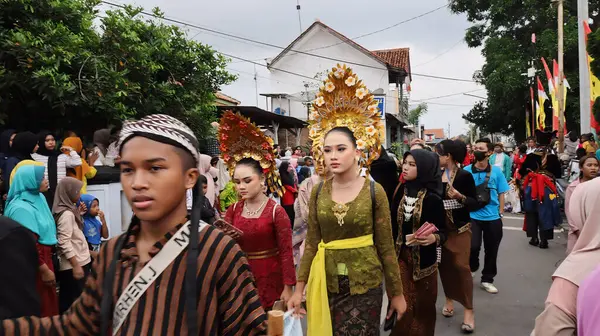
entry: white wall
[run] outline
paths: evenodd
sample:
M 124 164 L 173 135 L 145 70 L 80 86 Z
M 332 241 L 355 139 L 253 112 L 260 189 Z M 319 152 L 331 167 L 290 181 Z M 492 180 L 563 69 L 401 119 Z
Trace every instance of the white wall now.
M 352 46 L 345 43 L 319 26 L 317 26 L 292 48 L 295 50 L 306 51 L 314 54 L 371 66 L 379 69 L 348 64 L 365 84 L 369 90 L 383 89 L 386 95 L 386 112 L 395 114 L 395 110 L 389 90 L 388 72 L 385 66 Z M 313 78 L 317 73 L 327 71 L 334 67 L 339 62 L 289 51 L 285 56 L 272 66 L 276 68 L 289 71 Z M 273 80 L 272 92 L 283 92 L 291 94 L 305 91 L 305 81 L 314 85 L 308 90 L 313 90 L 321 85 L 318 82 L 272 69 L 270 76 Z M 300 102 L 291 101 L 291 116 L 303 120 L 307 120 L 307 112 L 305 106 Z M 309 51 L 309 50 L 332 45 L 336 45 L 328 48 Z M 273 99 L 273 105 L 278 100 Z
M 133 213 L 131 208 L 123 192 L 121 182 L 106 184 L 98 185 L 87 185 L 87 193 L 97 198 L 101 208 L 106 215 L 106 219 L 109 231 L 109 238 L 117 236 L 126 231 L 130 223 Z

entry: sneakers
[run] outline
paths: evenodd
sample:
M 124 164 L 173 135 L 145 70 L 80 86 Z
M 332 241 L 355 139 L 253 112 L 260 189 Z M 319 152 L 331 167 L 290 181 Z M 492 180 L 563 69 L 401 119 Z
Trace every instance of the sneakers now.
M 491 294 L 496 294 L 498 293 L 498 289 L 491 283 L 483 282 L 481 284 L 481 288 Z

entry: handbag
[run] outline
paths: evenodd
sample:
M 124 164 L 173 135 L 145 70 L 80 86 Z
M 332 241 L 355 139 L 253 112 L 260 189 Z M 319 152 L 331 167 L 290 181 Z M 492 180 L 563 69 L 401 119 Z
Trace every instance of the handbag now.
M 491 175 L 491 167 L 489 167 L 489 171 L 487 171 L 486 176 L 484 182 L 476 186 L 476 196 L 477 206 L 476 210 L 482 209 L 490 203 L 491 199 L 491 194 L 489 186 L 489 182 Z

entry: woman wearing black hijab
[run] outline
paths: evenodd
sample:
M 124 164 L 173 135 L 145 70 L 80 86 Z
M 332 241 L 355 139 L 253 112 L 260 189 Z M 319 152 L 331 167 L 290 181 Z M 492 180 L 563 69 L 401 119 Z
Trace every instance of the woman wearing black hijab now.
M 290 163 L 287 161 L 283 161 L 279 168 L 279 172 L 283 187 L 285 188 L 284 193 L 281 199 L 281 204 L 290 219 L 291 223 L 294 223 L 295 216 L 294 205 L 295 199 L 298 192 L 297 188 L 294 181 L 293 173 L 289 171 L 290 167 Z
M 445 212 L 442 198 L 443 190 L 441 170 L 438 156 L 433 152 L 420 149 L 416 149 L 405 153 L 402 174 L 404 183 L 400 184 L 396 191 L 391 204 L 393 232 L 397 243 L 401 277 L 408 309 L 393 329 L 392 335 L 419 336 L 433 336 L 435 331 L 437 288 L 437 276 L 438 248 L 444 244 L 447 230 L 445 218 Z M 412 238 L 413 234 L 426 223 L 434 224 L 439 230 L 420 239 Z
M 74 168 L 82 165 L 82 160 L 78 153 L 70 147 L 63 146 L 60 151 L 56 149 L 56 144 L 57 140 L 52 132 L 46 131 L 41 131 L 38 135 L 38 143 L 39 147 L 36 153 L 31 155 L 34 160 L 45 164 L 45 177 L 49 182 L 49 189 L 44 195 L 51 209 L 53 205 L 54 196 L 58 183 L 67 176 L 67 169 Z
M 13 129 L 7 129 L 0 134 L 0 167 L 2 179 L 3 181 L 7 181 L 6 183 L 2 183 L 0 190 L 0 196 L 4 196 L 8 193 L 8 182 L 9 176 L 5 178 L 5 172 L 7 169 L 7 164 L 8 158 L 11 154 L 11 150 L 12 142 L 17 132 Z M 0 200 L 3 204 L 3 197 Z
M 0 133 L 0 153 L 4 156 L 8 156 L 9 153 L 12 145 L 12 141 L 13 141 L 16 134 L 16 131 L 13 129 L 8 129 Z
M 5 190 L 8 191 L 10 184 L 10 176 L 15 166 L 20 162 L 24 160 L 33 160 L 31 154 L 36 152 L 39 147 L 38 144 L 38 136 L 31 132 L 21 132 L 16 134 L 13 141 L 3 169 L 3 179 L 6 186 Z
M 370 169 L 370 174 L 376 182 L 380 184 L 385 189 L 388 200 L 390 203 L 395 190 L 398 183 L 398 167 L 394 159 L 390 157 L 384 147 L 382 145 L 380 153 L 380 157 L 371 164 Z

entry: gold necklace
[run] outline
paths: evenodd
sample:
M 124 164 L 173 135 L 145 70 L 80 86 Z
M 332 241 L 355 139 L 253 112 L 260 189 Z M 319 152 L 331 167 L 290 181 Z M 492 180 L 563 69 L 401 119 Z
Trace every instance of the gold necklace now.
M 261 204 L 256 210 L 252 211 L 249 210 L 247 201 L 246 203 L 245 201 L 244 208 L 246 215 L 250 216 L 254 216 L 258 214 L 263 208 L 265 206 L 268 199 L 269 198 L 265 198 L 263 202 Z
M 339 226 L 343 226 L 344 224 L 344 219 L 350 207 L 346 204 L 339 204 L 341 203 L 334 202 L 334 207 L 333 205 L 332 210 L 334 214 L 338 221 Z

